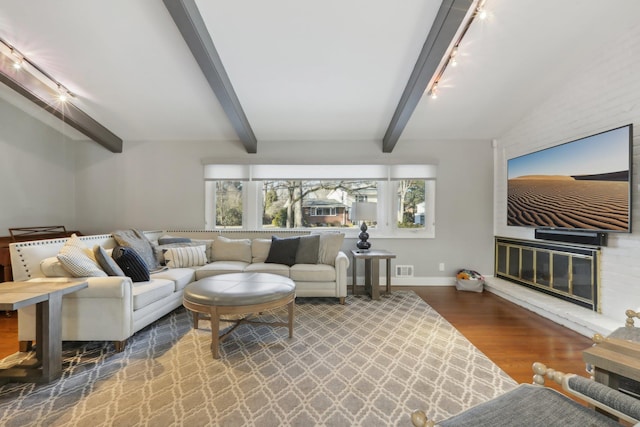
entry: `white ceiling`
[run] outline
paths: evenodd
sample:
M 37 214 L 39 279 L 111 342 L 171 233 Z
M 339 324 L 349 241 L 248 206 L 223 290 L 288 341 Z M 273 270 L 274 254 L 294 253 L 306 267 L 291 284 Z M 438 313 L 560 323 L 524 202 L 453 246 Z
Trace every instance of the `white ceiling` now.
M 301 0 L 196 0 L 198 7 L 260 146 L 271 141 L 381 141 L 411 73 L 441 2 L 432 0 L 328 0 L 312 2 Z M 1 0 L 0 5 L 0 36 L 77 94 L 74 104 L 125 141 L 140 140 L 238 140 L 235 132 L 167 10 L 161 0 L 28 0 Z M 474 22 L 459 49 L 459 67 L 446 69 L 437 99 L 422 98 L 398 142 L 405 140 L 463 139 L 485 140 L 499 137 L 582 68 L 598 58 L 593 53 L 629 28 L 640 14 L 640 0 L 487 0 L 488 19 Z M 9 98 L 10 90 L 2 88 L 0 97 Z

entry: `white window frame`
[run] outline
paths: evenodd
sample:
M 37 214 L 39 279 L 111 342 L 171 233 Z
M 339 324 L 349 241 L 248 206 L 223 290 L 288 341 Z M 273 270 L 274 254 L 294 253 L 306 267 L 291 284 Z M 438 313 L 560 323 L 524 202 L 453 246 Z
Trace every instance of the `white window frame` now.
M 352 179 L 373 180 L 377 181 L 377 222 L 371 231 L 375 232 L 376 238 L 435 238 L 435 215 L 436 167 L 432 165 L 234 165 L 226 164 L 218 165 L 206 164 L 204 173 L 205 185 L 205 229 L 225 229 L 215 226 L 215 186 L 212 181 L 223 180 L 243 180 L 243 230 L 265 230 L 262 226 L 262 180 L 272 180 L 294 179 L 299 180 L 322 180 Z M 396 201 L 398 182 L 403 179 L 425 179 L 425 225 L 420 228 L 398 228 L 397 223 Z M 358 226 L 340 229 L 349 238 L 356 238 L 359 232 Z M 273 232 L 293 229 L 269 228 Z M 308 227 L 298 229 L 308 231 Z

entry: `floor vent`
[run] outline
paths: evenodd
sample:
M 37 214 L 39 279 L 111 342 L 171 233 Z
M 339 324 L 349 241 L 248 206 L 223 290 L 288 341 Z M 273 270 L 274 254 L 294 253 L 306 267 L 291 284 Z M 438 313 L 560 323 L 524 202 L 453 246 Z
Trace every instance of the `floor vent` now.
M 413 277 L 414 273 L 414 266 L 412 265 L 396 265 L 396 277 Z

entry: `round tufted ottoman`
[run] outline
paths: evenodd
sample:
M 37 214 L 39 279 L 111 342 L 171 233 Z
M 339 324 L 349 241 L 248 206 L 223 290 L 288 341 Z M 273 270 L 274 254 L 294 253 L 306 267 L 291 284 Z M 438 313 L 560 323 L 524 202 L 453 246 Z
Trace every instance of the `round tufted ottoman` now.
M 245 323 L 256 323 L 274 326 L 288 326 L 290 339 L 293 335 L 293 325 L 295 298 L 295 283 L 289 278 L 273 274 L 263 273 L 233 273 L 208 277 L 192 283 L 185 287 L 183 297 L 183 305 L 193 313 L 194 328 L 198 329 L 199 313 L 209 314 L 211 321 L 212 342 L 211 346 L 213 358 L 217 359 L 219 355 L 219 342 L 226 338 L 238 325 Z M 252 314 L 280 307 L 288 304 L 288 322 L 260 322 L 248 319 Z M 219 335 L 219 325 L 220 321 L 236 323 L 233 327 L 222 335 Z M 245 318 L 235 320 L 221 319 L 222 315 L 248 314 Z

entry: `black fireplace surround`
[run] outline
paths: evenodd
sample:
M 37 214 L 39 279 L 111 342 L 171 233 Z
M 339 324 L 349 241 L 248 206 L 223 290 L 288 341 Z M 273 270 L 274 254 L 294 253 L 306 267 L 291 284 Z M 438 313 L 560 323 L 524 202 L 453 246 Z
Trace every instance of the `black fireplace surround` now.
M 495 276 L 539 291 L 590 309 L 600 313 L 599 300 L 599 269 L 600 249 L 596 247 L 588 247 L 575 245 L 534 241 L 499 237 L 495 237 Z

